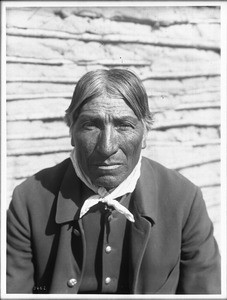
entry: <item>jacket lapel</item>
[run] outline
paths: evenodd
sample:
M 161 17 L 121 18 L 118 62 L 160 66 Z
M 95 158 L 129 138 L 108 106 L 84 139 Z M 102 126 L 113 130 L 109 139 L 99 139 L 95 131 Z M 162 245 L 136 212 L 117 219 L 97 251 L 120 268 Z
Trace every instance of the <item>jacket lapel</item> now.
M 132 224 L 131 230 L 130 249 L 131 252 L 130 273 L 132 276 L 130 279 L 130 287 L 132 288 L 132 292 L 133 294 L 137 293 L 137 287 L 140 268 L 142 260 L 146 247 L 149 238 L 151 227 L 149 221 L 141 217 L 137 217 L 134 215 L 135 219 L 135 223 L 136 224 Z M 137 226 L 136 223 L 137 223 L 139 224 Z
M 70 160 L 70 163 L 63 178 L 60 188 L 57 201 L 56 215 L 55 217 L 56 223 L 61 224 L 70 222 L 74 220 L 79 220 L 79 209 L 84 201 L 94 193 L 90 189 L 85 186 L 76 175 L 75 171 Z
M 56 223 L 60 224 L 72 221 L 75 219 L 78 214 L 78 210 L 80 205 L 81 198 L 80 200 L 81 188 L 81 183 L 79 179 L 76 175 L 71 162 L 70 162 L 62 181 L 59 192 L 57 201 L 56 218 L 55 216 Z
M 131 244 L 130 242 L 131 259 L 130 266 L 131 270 L 130 274 L 132 274 L 130 285 L 132 288 L 132 294 L 139 293 L 139 276 L 141 264 L 145 251 L 152 229 L 155 225 L 157 214 L 157 203 L 158 199 L 157 194 L 157 187 L 154 174 L 152 169 L 143 159 L 142 162 L 141 172 L 141 176 L 138 182 L 135 190 L 132 195 L 131 204 L 131 208 L 130 208 L 134 215 L 135 219 L 135 223 L 131 224 Z

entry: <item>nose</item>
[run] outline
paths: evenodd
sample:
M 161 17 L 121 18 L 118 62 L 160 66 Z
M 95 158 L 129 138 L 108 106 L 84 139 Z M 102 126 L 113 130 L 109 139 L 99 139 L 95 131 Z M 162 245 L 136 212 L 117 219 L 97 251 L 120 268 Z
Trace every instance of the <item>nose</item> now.
M 100 131 L 100 135 L 98 141 L 97 147 L 97 151 L 102 155 L 106 157 L 108 157 L 112 155 L 117 152 L 118 146 L 117 136 L 114 128 L 110 125 L 108 125 Z

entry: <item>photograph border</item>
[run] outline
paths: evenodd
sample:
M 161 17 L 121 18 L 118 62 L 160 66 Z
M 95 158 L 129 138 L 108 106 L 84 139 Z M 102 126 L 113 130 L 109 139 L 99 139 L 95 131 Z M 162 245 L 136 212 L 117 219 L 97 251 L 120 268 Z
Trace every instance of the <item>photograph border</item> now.
M 0 205 L 1 209 L 1 287 L 1 299 L 152 299 L 226 299 L 227 292 L 226 287 L 226 271 L 227 266 L 226 261 L 226 229 L 227 225 L 226 212 L 226 171 L 227 167 L 226 152 L 227 147 L 226 142 L 226 125 L 227 113 L 226 109 L 227 93 L 227 23 L 226 19 L 227 13 L 227 2 L 223 1 L 146 1 L 64 1 L 34 1 L 30 2 L 24 1 L 2 1 L 1 6 L 1 105 L 0 109 L 1 113 L 1 176 L 1 183 L 0 187 L 1 197 L 1 201 Z M 6 8 L 11 7 L 33 7 L 39 5 L 43 7 L 58 6 L 66 7 L 73 6 L 86 6 L 90 7 L 99 6 L 133 6 L 137 7 L 142 6 L 221 6 L 221 234 L 222 272 L 222 294 L 220 295 L 169 295 L 90 295 L 74 295 L 54 294 L 46 295 L 18 294 L 6 294 L 6 284 L 5 280 L 6 268 L 6 198 L 7 191 L 6 184 L 6 176 L 7 168 L 6 161 L 7 153 L 6 142 L 7 138 L 6 123 Z

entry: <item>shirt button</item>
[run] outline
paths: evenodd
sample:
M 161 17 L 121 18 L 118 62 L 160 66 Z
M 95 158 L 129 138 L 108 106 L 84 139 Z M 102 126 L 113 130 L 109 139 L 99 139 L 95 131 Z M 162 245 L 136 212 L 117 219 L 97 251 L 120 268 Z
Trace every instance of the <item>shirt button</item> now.
M 105 250 L 106 253 L 110 253 L 112 249 L 111 246 L 107 246 Z
M 76 285 L 77 284 L 77 280 L 73 278 L 69 280 L 68 279 L 67 285 L 70 287 L 72 287 Z
M 107 284 L 109 284 L 111 282 L 111 278 L 110 277 L 106 277 L 105 282 Z

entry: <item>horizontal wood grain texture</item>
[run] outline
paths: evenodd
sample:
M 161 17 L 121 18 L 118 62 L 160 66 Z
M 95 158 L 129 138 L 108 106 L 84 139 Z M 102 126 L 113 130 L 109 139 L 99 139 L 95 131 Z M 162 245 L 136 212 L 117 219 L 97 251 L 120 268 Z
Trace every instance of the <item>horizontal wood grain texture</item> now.
M 169 123 L 173 122 L 173 120 L 180 120 L 185 122 L 197 123 L 195 122 L 208 123 L 206 124 L 212 123 L 212 121 L 220 124 L 220 104 L 215 102 L 209 103 L 211 102 L 198 104 L 198 102 L 190 106 L 186 104 L 185 106 L 182 104 L 178 105 L 174 105 L 164 98 L 163 101 L 162 99 L 163 104 L 154 102 L 152 98 L 148 100 L 151 111 L 155 112 L 154 116 L 155 122 L 155 126 L 160 126 Z M 62 99 L 45 98 L 41 99 L 34 99 L 33 101 L 29 100 L 12 101 L 7 103 L 7 119 L 10 121 L 22 120 L 47 119 L 54 119 L 63 118 L 65 114 L 65 111 L 68 107 L 70 103 L 71 99 Z M 171 109 L 171 106 L 175 108 L 176 109 Z
M 194 40 L 188 40 L 185 36 L 178 38 L 180 39 L 175 38 L 174 40 L 165 36 L 158 37 L 152 36 L 149 34 L 138 35 L 140 34 L 139 30 L 137 34 L 135 31 L 133 35 L 123 34 L 105 34 L 103 33 L 99 34 L 95 33 L 73 34 L 63 32 L 59 32 L 42 30 L 38 29 L 34 32 L 34 30 L 13 29 L 9 29 L 6 33 L 10 36 L 15 36 L 37 38 L 43 39 L 44 38 L 49 39 L 70 40 L 74 40 L 88 42 L 100 42 L 103 44 L 135 44 L 137 43 L 147 45 L 151 45 L 163 47 L 168 47 L 189 48 L 193 48 L 207 50 L 212 50 L 218 52 L 220 51 L 220 45 L 215 42 L 207 41 L 203 42 L 198 38 Z
M 6 89 L 7 109 L 7 203 L 9 203 L 14 187 L 28 177 L 41 169 L 52 166 L 69 156 L 71 149 L 69 130 L 63 120 L 65 112 L 70 102 L 76 84 L 80 77 L 87 72 L 99 68 L 123 67 L 134 71 L 142 80 L 148 95 L 150 108 L 154 115 L 154 122 L 152 130 L 148 135 L 147 146 L 143 151 L 144 155 L 178 171 L 201 187 L 210 217 L 214 224 L 214 232 L 219 244 L 221 239 L 220 232 L 220 102 L 220 11 L 218 6 L 158 7 L 97 7 L 25 7 L 7 9 Z
M 154 26 L 157 28 L 164 26 L 170 26 L 174 24 L 185 24 L 189 23 L 194 24 L 219 24 L 220 12 L 219 8 L 214 6 L 208 7 L 204 6 L 200 7 L 189 6 L 185 9 L 177 6 L 161 6 L 147 7 L 149 6 L 134 7 L 130 5 L 126 5 L 126 7 L 122 6 L 110 7 L 100 6 L 86 7 L 87 6 L 78 7 L 65 7 L 61 6 L 57 7 L 38 7 L 34 8 L 30 7 L 20 8 L 8 8 L 8 24 L 13 27 L 14 25 L 36 29 L 40 27 L 48 29 L 53 29 L 57 30 L 57 25 L 56 20 L 60 23 L 61 29 L 66 23 L 66 30 L 69 30 L 69 26 L 67 20 L 71 16 L 76 16 L 91 19 L 107 19 L 121 21 L 128 21 L 132 23 L 144 24 L 149 24 Z M 81 25 L 73 22 L 73 27 Z
M 126 61 L 134 61 L 138 63 L 149 62 L 156 68 L 161 64 L 161 68 L 165 62 L 169 62 L 173 64 L 170 68 L 179 67 L 180 60 L 187 60 L 182 64 L 187 66 L 187 61 L 197 61 L 201 60 L 202 63 L 207 61 L 208 67 L 210 66 L 212 61 L 217 61 L 219 54 L 213 51 L 194 49 L 190 49 L 174 46 L 170 48 L 168 44 L 161 47 L 158 45 L 153 45 L 149 43 L 145 44 L 136 41 L 124 44 L 120 42 L 115 44 L 109 43 L 103 44 L 102 41 L 91 41 L 71 40 L 67 41 L 56 38 L 39 38 L 33 37 L 7 36 L 7 46 L 8 56 L 12 57 L 13 56 L 30 59 L 33 58 L 40 60 L 63 60 L 71 61 L 75 63 L 78 61 L 80 65 L 83 62 L 94 64 L 96 62 L 104 59 L 109 60 L 116 60 L 116 64 Z M 176 66 L 173 65 L 176 61 Z M 31 43 L 33 46 L 31 49 Z

